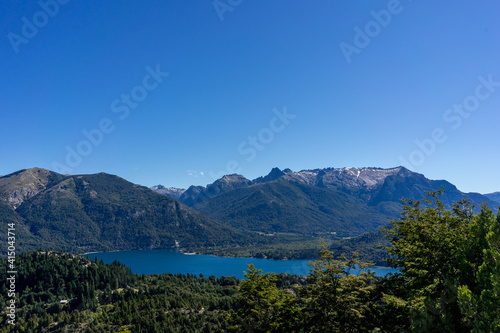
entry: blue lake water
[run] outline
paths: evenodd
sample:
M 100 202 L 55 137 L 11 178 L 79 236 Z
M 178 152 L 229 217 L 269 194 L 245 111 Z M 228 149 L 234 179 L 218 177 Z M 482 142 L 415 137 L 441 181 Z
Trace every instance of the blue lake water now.
M 96 256 L 99 260 L 101 259 L 106 263 L 112 263 L 115 259 L 132 269 L 132 273 L 143 274 L 180 273 L 185 274 L 189 273 L 198 275 L 201 274 L 206 277 L 213 275 L 218 277 L 223 276 L 235 276 L 240 279 L 244 278 L 244 273 L 247 269 L 247 264 L 254 264 L 257 269 L 261 269 L 265 272 L 286 273 L 301 275 L 306 276 L 310 268 L 308 264 L 309 260 L 290 260 L 278 261 L 265 259 L 220 257 L 208 255 L 187 255 L 175 250 L 134 250 L 130 251 L 109 252 L 86 254 L 92 261 Z M 395 269 L 380 267 L 373 267 L 372 270 L 379 276 L 384 276 L 389 273 L 396 272 Z

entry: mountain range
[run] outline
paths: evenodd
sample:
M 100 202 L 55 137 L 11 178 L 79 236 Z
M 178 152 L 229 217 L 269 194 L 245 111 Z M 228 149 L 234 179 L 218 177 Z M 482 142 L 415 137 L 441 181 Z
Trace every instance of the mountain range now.
M 359 235 L 376 230 L 387 223 L 388 219 L 397 218 L 402 208 L 401 198 L 416 200 L 425 198 L 425 191 L 436 191 L 442 188 L 445 192 L 442 199 L 448 206 L 464 197 L 477 205 L 485 203 L 494 210 L 499 204 L 493 199 L 478 193 L 463 193 L 446 180 L 431 180 L 402 166 L 388 169 L 374 168 L 333 168 L 306 170 L 295 172 L 289 169 L 281 170 L 275 167 L 268 175 L 251 180 L 236 174 L 225 176 L 206 186 L 192 186 L 185 190 L 178 189 L 172 190 L 163 188 L 163 193 L 157 187 L 151 188 L 160 193 L 174 197 L 206 216 L 238 229 L 270 233 L 280 232 L 307 235 L 335 234 L 342 237 Z
M 130 183 L 122 178 L 104 173 L 88 175 L 63 175 L 40 168 L 31 168 L 0 177 L 0 217 L 4 223 L 16 223 L 17 249 L 24 251 L 39 248 L 54 248 L 77 252 L 162 248 L 191 247 L 238 246 L 254 241 L 256 236 L 224 225 L 204 216 L 176 200 L 166 196 L 158 194 L 146 187 Z M 5 234 L 6 226 L 0 232 Z
M 498 205 L 498 192 L 485 196 L 478 193 L 463 193 L 446 180 L 430 180 L 403 167 L 389 168 L 333 168 L 296 171 L 275 168 L 267 175 L 251 180 L 237 174 L 227 175 L 206 186 L 192 186 L 185 190 L 158 185 L 150 188 L 131 183 L 117 176 L 104 173 L 85 175 L 64 175 L 40 168 L 25 169 L 0 177 L 0 219 L 4 224 L 15 223 L 16 247 L 20 252 L 41 248 L 60 249 L 79 253 L 95 251 L 166 248 L 201 249 L 252 248 L 253 253 L 265 247 L 280 250 L 284 244 L 294 251 L 298 248 L 311 253 L 321 238 L 336 242 L 336 247 L 350 249 L 361 244 L 380 241 L 379 227 L 387 225 L 389 219 L 397 218 L 402 206 L 400 198 L 423 199 L 426 191 L 434 191 L 442 188 L 446 191 L 442 199 L 449 205 L 464 197 L 479 205 L 485 203 L 494 210 Z M 6 233 L 7 227 L 0 229 L 0 236 Z
M 496 202 L 500 203 L 500 192 L 495 192 L 493 193 L 485 194 L 486 197 L 495 202 Z

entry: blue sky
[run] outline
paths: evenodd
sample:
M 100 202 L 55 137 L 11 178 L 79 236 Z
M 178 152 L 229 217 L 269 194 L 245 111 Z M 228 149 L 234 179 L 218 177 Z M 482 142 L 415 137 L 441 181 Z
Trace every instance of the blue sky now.
M 500 3 L 496 1 L 344 1 L 252 0 L 91 1 L 61 0 L 24 1 L 4 0 L 0 5 L 0 116 L 0 175 L 35 166 L 72 174 L 108 172 L 145 186 L 160 184 L 177 187 L 209 183 L 222 174 L 237 172 L 251 179 L 268 173 L 274 167 L 296 170 L 330 167 L 391 167 L 403 165 L 432 179 L 447 179 L 464 191 L 486 192 L 500 191 L 499 163 L 500 123 Z

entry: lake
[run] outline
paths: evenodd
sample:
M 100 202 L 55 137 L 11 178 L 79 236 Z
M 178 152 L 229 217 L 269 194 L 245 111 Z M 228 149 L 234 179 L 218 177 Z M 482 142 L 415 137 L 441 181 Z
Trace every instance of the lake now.
M 166 273 L 179 274 L 177 273 L 185 274 L 189 273 L 198 275 L 201 274 L 206 277 L 213 275 L 218 277 L 223 276 L 235 276 L 240 279 L 244 278 L 244 271 L 247 271 L 247 264 L 254 264 L 257 269 L 262 269 L 264 272 L 287 273 L 306 276 L 310 268 L 308 264 L 309 260 L 288 260 L 278 261 L 265 259 L 247 258 L 220 257 L 208 255 L 188 255 L 172 249 L 165 249 L 161 250 L 137 250 L 84 254 L 93 260 L 96 256 L 99 260 L 101 259 L 106 263 L 111 263 L 116 259 L 130 268 L 133 273 L 142 274 L 157 274 Z M 394 269 L 383 267 L 373 267 L 372 269 L 377 276 L 384 276 L 389 273 L 398 271 Z

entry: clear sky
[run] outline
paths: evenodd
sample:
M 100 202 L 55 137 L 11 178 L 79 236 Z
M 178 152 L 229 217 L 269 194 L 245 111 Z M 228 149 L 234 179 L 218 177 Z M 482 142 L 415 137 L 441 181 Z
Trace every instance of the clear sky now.
M 267 174 L 273 167 L 297 170 L 330 167 L 391 167 L 403 165 L 432 179 L 448 179 L 461 190 L 486 193 L 500 190 L 500 130 L 500 2 L 494 0 L 476 1 L 392 1 L 204 0 L 133 1 L 3 0 L 0 5 L 0 175 L 35 166 L 72 174 L 107 172 L 148 187 L 157 184 L 178 187 L 209 184 L 219 175 L 237 172 L 251 179 Z

